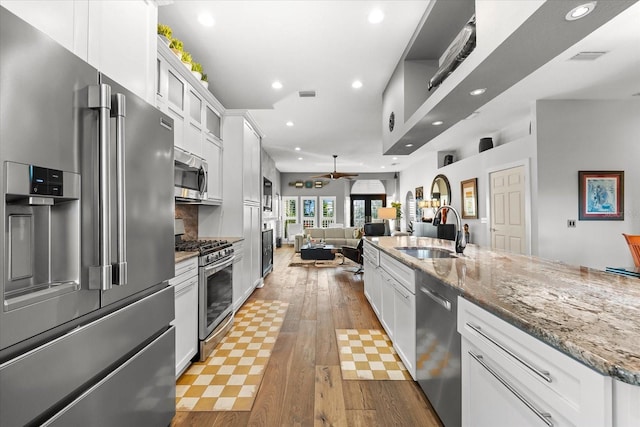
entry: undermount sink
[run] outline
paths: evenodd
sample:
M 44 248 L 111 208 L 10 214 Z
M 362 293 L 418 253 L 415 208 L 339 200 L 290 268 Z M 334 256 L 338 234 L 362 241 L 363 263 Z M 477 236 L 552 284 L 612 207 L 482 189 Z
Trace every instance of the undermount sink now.
M 446 249 L 433 247 L 395 247 L 395 249 L 405 254 L 419 259 L 440 258 L 446 258 L 457 257 L 452 251 Z

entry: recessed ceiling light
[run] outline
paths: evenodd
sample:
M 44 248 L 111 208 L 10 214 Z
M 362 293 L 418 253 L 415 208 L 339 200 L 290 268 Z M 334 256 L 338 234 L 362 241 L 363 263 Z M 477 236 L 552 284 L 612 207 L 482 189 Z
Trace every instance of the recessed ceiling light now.
M 290 127 L 294 126 L 294 123 L 292 121 L 288 121 L 287 123 L 286 121 L 286 126 Z
M 298 157 L 298 160 L 303 160 L 303 158 L 302 157 Z
M 384 19 L 384 14 L 381 10 L 377 9 L 373 9 L 369 14 L 368 17 L 368 21 L 373 24 L 381 23 Z
M 272 88 L 275 89 L 282 89 L 283 86 L 281 82 L 279 81 L 274 81 L 272 84 Z
M 295 151 L 299 151 L 302 149 L 299 147 L 295 147 Z
M 405 147 L 413 147 L 413 144 L 411 143 L 407 143 L 409 144 L 405 144 Z
M 439 126 L 443 124 L 443 121 L 439 120 L 437 121 L 432 122 L 432 125 L 437 126 Z
M 393 157 L 392 160 L 398 160 L 398 157 Z
M 486 92 L 486 88 L 480 88 L 478 89 L 472 90 L 469 95 L 476 96 L 480 95 Z
M 565 19 L 568 21 L 572 21 L 583 18 L 594 10 L 597 2 L 593 1 L 588 3 L 583 4 L 572 9 L 566 14 Z
M 381 169 L 384 169 L 385 168 L 384 164 L 382 167 L 381 165 Z
M 209 13 L 203 12 L 198 15 L 198 20 L 200 24 L 206 27 L 211 27 L 213 26 L 215 22 L 213 18 Z
M 469 116 L 465 118 L 465 120 L 469 120 L 474 118 L 478 116 L 479 114 L 479 112 L 478 111 L 474 111 L 474 112 L 469 115 Z
M 362 87 L 363 85 L 361 81 L 357 80 L 356 80 L 352 83 L 352 87 L 356 89 L 358 89 Z

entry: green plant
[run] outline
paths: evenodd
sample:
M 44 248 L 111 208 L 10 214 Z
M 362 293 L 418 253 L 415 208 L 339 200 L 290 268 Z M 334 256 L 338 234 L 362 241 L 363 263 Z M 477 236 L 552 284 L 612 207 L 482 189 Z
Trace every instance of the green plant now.
M 205 82 L 208 82 L 208 78 L 207 74 L 202 74 L 201 80 Z
M 183 51 L 183 43 L 181 40 L 177 39 L 172 39 L 170 44 L 169 46 L 170 48 L 178 51 L 181 52 Z
M 194 61 L 193 63 L 192 61 L 192 71 L 202 73 L 203 71 L 202 65 L 199 63 Z
M 400 219 L 402 218 L 401 203 L 399 202 L 393 202 L 392 201 L 391 206 L 396 209 L 396 219 Z
M 182 52 L 181 60 L 182 62 L 191 64 L 190 63 L 192 62 L 192 57 L 190 53 L 185 51 Z
M 165 37 L 169 39 L 170 41 L 172 38 L 172 28 L 167 25 L 162 24 L 158 24 L 157 27 L 157 34 Z

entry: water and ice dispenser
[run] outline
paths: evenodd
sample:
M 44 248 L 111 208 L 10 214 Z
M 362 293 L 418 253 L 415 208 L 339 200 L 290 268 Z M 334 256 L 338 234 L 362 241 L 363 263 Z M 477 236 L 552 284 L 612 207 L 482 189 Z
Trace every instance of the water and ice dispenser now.
M 80 285 L 80 174 L 13 162 L 5 162 L 6 184 L 4 201 L 5 221 L 4 311 L 11 310 L 53 297 L 78 290 Z

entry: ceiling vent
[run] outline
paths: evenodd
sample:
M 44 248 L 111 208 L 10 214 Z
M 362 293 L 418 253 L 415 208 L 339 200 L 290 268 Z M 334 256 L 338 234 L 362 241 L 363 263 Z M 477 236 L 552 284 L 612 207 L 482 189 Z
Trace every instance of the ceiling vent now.
M 304 98 L 311 98 L 316 97 L 316 91 L 314 90 L 308 90 L 304 91 L 299 91 L 299 97 Z
M 605 51 L 584 51 L 586 52 L 581 52 L 577 54 L 570 58 L 570 60 L 575 60 L 579 61 L 584 60 L 594 60 L 602 56 L 608 52 Z

